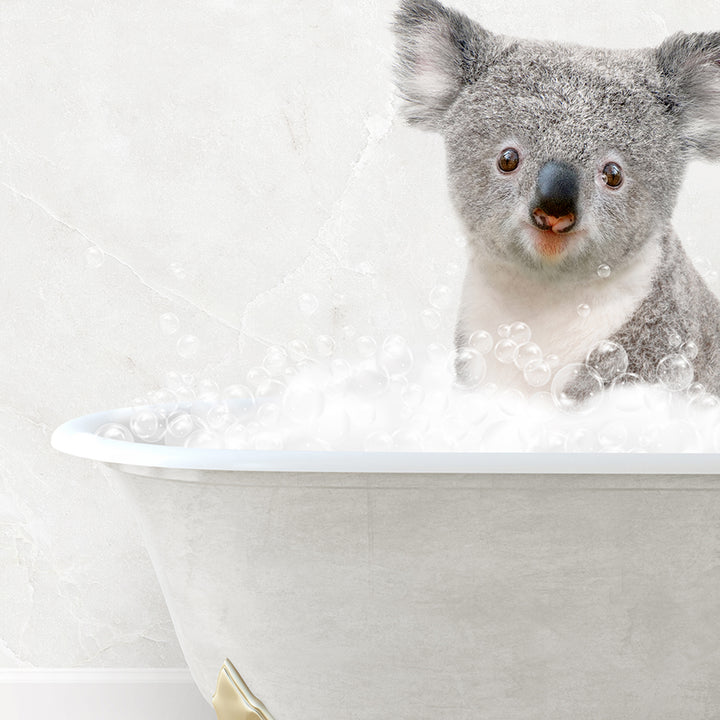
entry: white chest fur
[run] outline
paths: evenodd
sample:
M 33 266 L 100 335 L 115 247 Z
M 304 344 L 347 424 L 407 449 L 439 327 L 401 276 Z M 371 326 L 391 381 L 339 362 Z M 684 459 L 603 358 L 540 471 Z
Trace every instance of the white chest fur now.
M 630 264 L 604 278 L 598 277 L 582 282 L 559 282 L 529 278 L 525 273 L 507 265 L 489 264 L 476 257 L 470 260 L 465 278 L 458 319 L 459 328 L 467 335 L 478 329 L 488 330 L 497 339 L 498 325 L 520 321 L 526 323 L 532 330 L 532 341 L 539 345 L 544 355 L 557 354 L 561 366 L 573 362 L 582 362 L 591 348 L 598 342 L 611 336 L 629 318 L 649 292 L 661 251 L 658 243 L 648 243 Z M 528 390 L 521 373 L 515 366 L 489 362 L 487 380 Z M 580 305 L 589 306 L 589 312 L 577 312 Z

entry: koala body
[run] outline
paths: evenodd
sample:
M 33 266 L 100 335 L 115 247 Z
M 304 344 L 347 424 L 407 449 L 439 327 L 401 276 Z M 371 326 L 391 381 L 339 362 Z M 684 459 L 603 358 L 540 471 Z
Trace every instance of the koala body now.
M 543 353 L 557 355 L 560 363 L 582 363 L 595 343 L 608 339 L 623 345 L 628 356 L 628 372 L 655 383 L 660 360 L 687 347 L 695 379 L 711 392 L 720 393 L 720 304 L 691 264 L 671 226 L 671 218 L 687 164 L 692 158 L 720 158 L 720 33 L 678 34 L 651 49 L 611 50 L 520 40 L 491 33 L 466 17 L 432 0 L 404 0 L 394 20 L 398 43 L 397 81 L 408 122 L 444 135 L 450 193 L 467 235 L 469 257 L 456 330 L 456 346 L 463 347 L 478 328 L 493 332 L 501 323 L 526 322 Z M 510 363 L 496 369 L 502 382 L 522 381 L 522 372 Z

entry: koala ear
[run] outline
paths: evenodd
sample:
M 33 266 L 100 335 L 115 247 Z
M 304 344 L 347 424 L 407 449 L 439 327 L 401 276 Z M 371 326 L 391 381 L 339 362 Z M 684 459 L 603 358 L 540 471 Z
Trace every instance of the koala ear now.
M 429 129 L 438 129 L 440 121 L 463 87 L 474 82 L 487 64 L 490 48 L 497 43 L 492 35 L 461 13 L 448 9 L 434 0 L 402 0 L 393 25 L 397 40 L 395 82 L 404 102 L 403 112 L 408 122 Z
M 720 160 L 720 32 L 687 34 L 678 33 L 668 38 L 655 50 L 658 66 L 668 82 L 666 101 L 669 108 L 679 118 L 682 136 L 693 155 L 711 160 Z

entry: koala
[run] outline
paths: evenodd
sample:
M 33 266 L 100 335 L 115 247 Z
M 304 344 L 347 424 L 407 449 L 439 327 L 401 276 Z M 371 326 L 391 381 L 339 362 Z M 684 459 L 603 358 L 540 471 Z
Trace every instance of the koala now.
M 670 223 L 687 164 L 692 159 L 720 159 L 720 32 L 672 35 L 656 48 L 613 50 L 517 39 L 492 33 L 462 14 L 431 0 L 403 0 L 395 16 L 393 28 L 397 41 L 395 79 L 407 123 L 442 134 L 445 143 L 449 192 L 467 237 L 468 260 L 455 334 L 456 347 L 464 347 L 473 332 L 521 319 L 531 327 L 533 340 L 546 353 L 556 354 L 560 364 L 583 363 L 591 349 L 604 339 L 618 343 L 627 351 L 627 372 L 650 383 L 658 382 L 658 364 L 666 356 L 685 352 L 695 373 L 674 390 L 698 381 L 710 393 L 720 394 L 720 303 L 691 263 Z M 499 368 L 509 384 L 522 379 L 522 372 L 511 364 Z M 613 380 L 612 374 L 602 374 L 605 386 Z

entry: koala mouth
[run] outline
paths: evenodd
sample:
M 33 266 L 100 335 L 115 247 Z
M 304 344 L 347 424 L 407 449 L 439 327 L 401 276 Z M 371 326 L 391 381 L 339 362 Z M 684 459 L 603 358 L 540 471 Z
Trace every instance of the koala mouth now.
M 541 257 L 547 260 L 559 260 L 578 237 L 584 233 L 575 228 L 575 221 L 566 221 L 560 222 L 543 228 L 537 221 L 530 224 L 530 231 L 532 247 Z

